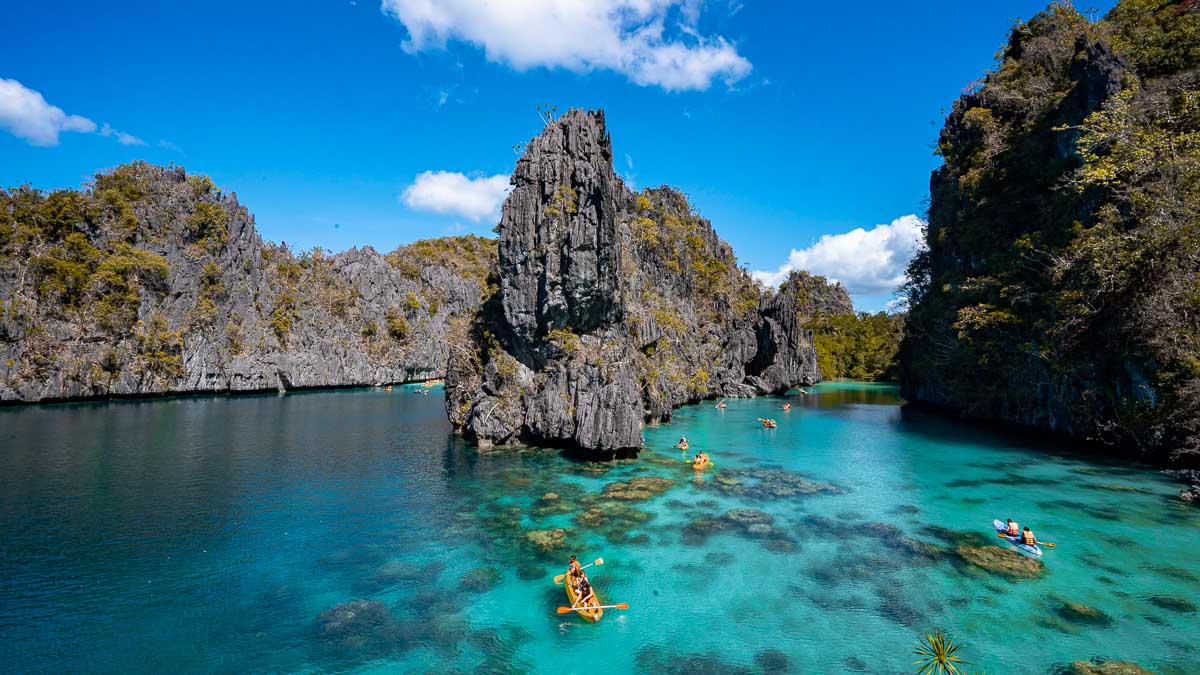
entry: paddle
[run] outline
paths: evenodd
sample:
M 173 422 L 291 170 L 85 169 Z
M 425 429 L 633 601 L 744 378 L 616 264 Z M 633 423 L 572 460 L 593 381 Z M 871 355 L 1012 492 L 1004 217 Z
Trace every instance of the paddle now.
M 565 614 L 574 611 L 587 611 L 601 609 L 629 609 L 629 603 L 620 603 L 614 605 L 579 607 L 577 608 L 561 606 L 557 608 L 557 614 Z
M 1052 548 L 1056 547 L 1056 544 L 1052 542 L 1040 541 L 1036 541 L 1039 546 L 1043 546 Z M 1010 535 L 1002 532 L 997 532 L 997 537 L 1008 539 Z
M 603 558 L 597 558 L 594 562 L 588 565 L 583 565 L 580 569 L 585 569 L 594 565 L 599 566 L 604 564 Z M 553 580 L 556 585 L 562 583 L 567 575 L 566 573 L 555 576 Z

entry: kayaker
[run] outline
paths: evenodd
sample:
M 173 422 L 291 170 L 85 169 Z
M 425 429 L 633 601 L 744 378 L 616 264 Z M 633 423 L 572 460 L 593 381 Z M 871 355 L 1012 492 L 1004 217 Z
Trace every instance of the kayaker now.
M 703 451 L 699 451 L 695 456 L 693 460 L 693 466 L 701 466 L 707 462 L 708 458 L 707 454 Z
M 785 411 L 790 411 L 791 407 L 791 403 L 785 403 L 781 408 Z
M 723 409 L 727 407 L 726 401 L 725 400 L 721 400 L 715 407 L 719 409 Z
M 575 555 L 571 555 L 569 561 L 569 566 L 567 572 L 568 579 L 578 576 L 585 575 L 580 564 L 577 560 Z
M 681 439 L 676 446 L 682 449 L 686 449 L 689 445 L 688 441 L 685 436 L 681 436 Z
M 1007 526 L 1006 535 L 1015 537 L 1021 535 L 1021 531 L 1019 527 L 1017 522 L 1010 518 L 1007 521 Z
M 1036 538 L 1030 528 L 1025 526 L 1021 534 L 1021 543 L 1028 546 L 1036 546 L 1037 542 Z
M 581 576 L 577 589 L 576 600 L 572 607 L 586 607 L 594 597 L 594 592 L 585 576 Z

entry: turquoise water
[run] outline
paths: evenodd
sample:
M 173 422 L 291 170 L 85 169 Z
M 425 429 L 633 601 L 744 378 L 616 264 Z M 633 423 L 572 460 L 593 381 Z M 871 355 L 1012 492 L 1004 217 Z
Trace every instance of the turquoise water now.
M 942 626 L 963 643 L 963 656 L 987 672 L 1050 672 L 1075 660 L 1103 657 L 1133 661 L 1158 672 L 1199 673 L 1200 512 L 1172 500 L 1178 486 L 1153 471 L 1130 464 L 1099 462 L 902 407 L 891 387 L 833 383 L 787 397 L 795 407 L 783 413 L 781 397 L 731 401 L 724 412 L 705 404 L 680 409 L 671 423 L 649 429 L 641 460 L 604 464 L 577 463 L 551 450 L 508 450 L 479 455 L 449 434 L 440 395 L 414 396 L 412 388 L 0 409 L 0 662 L 5 672 L 446 672 L 765 672 L 913 672 L 911 650 L 922 630 Z M 603 601 L 631 603 L 594 625 L 554 613 L 565 597 L 551 581 L 571 552 L 606 563 L 589 571 Z M 991 533 L 991 519 L 1010 516 L 1031 525 L 1042 539 L 1056 542 L 1040 568 L 1019 558 Z M 712 455 L 716 467 L 696 476 L 672 447 L 682 433 Z M 1012 568 L 1013 577 L 979 567 L 970 560 Z M 764 430 L 755 418 L 777 418 L 778 429 Z

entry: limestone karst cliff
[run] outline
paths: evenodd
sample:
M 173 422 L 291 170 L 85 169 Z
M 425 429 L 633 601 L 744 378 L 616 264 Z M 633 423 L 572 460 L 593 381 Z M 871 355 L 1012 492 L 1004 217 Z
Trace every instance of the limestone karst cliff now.
M 1138 451 L 1155 458 L 1196 465 L 1200 457 L 1200 117 L 1200 6 L 1191 1 L 1121 0 L 1101 21 L 1091 22 L 1068 3 L 1059 3 L 1014 28 L 996 69 L 955 103 L 938 140 L 944 165 L 932 174 L 927 249 L 911 266 L 910 311 L 902 352 L 905 398 L 936 404 L 969 417 L 1005 421 Z
M 297 255 L 285 247 L 263 242 L 255 230 L 253 217 L 234 195 L 220 192 L 207 177 L 186 174 L 183 169 L 136 163 L 97 175 L 90 189 L 43 192 L 26 187 L 0 192 L 0 402 L 17 402 L 124 395 L 261 390 L 360 385 L 442 377 L 449 348 L 444 336 L 457 315 L 473 315 L 495 254 L 494 241 L 472 237 L 420 241 L 384 256 L 369 247 L 331 255 L 318 250 Z
M 451 358 L 447 378 L 447 409 L 452 422 L 479 445 L 522 442 L 548 443 L 584 449 L 600 455 L 641 447 L 644 422 L 668 419 L 675 406 L 712 396 L 744 396 L 781 391 L 820 380 L 811 333 L 803 328 L 803 311 L 827 305 L 849 307 L 844 288 L 820 282 L 820 294 L 834 295 L 833 301 L 813 296 L 811 284 L 787 283 L 777 292 L 763 292 L 739 266 L 731 249 L 693 209 L 683 194 L 666 187 L 633 192 L 613 172 L 611 143 L 602 111 L 570 110 L 529 142 L 512 175 L 513 189 L 504 206 L 499 229 L 499 257 L 488 298 Z

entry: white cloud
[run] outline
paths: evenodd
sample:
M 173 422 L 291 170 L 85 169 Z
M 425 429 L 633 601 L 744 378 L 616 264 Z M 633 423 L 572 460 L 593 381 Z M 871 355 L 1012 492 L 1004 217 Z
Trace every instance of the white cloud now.
M 49 104 L 39 92 L 27 88 L 16 80 L 0 79 L 0 127 L 36 146 L 53 146 L 59 144 L 59 133 L 70 131 L 88 133 L 96 131 L 97 125 L 89 119 L 76 115 L 68 115 L 60 108 Z
M 639 85 L 663 87 L 667 91 L 706 90 L 715 79 L 730 84 L 746 76 L 753 67 L 724 36 L 703 36 L 696 31 L 700 4 L 694 0 L 492 0 L 382 0 L 383 11 L 405 25 L 410 37 L 402 46 L 410 52 L 442 48 L 450 41 L 468 42 L 482 48 L 488 59 L 521 70 L 539 67 L 559 67 L 580 73 L 596 70 L 615 70 Z M 674 13 L 683 22 L 667 31 L 668 16 Z
M 445 214 L 455 214 L 479 223 L 484 217 L 497 217 L 501 205 L 511 188 L 509 176 L 503 174 L 472 179 L 461 173 L 442 171 L 426 171 L 417 176 L 416 180 L 401 195 L 402 202 L 413 209 Z
M 101 136 L 110 137 L 114 137 L 123 145 L 133 145 L 142 146 L 147 145 L 145 141 L 130 134 L 122 132 L 112 128 L 109 124 L 105 123 L 101 128 L 99 132 Z
M 762 284 L 773 287 L 781 283 L 791 270 L 803 270 L 842 282 L 853 295 L 875 295 L 892 293 L 906 281 L 906 269 L 909 261 L 922 244 L 924 222 L 915 215 L 906 215 L 894 220 L 889 224 L 880 224 L 869 230 L 858 228 L 842 234 L 824 235 L 814 244 L 802 250 L 792 249 L 787 261 L 775 271 L 755 271 L 751 275 Z
M 56 146 L 59 142 L 59 134 L 65 132 L 96 133 L 102 136 L 114 138 L 123 145 L 146 145 L 145 141 L 133 135 L 116 130 L 106 123 L 100 126 L 88 118 L 65 113 L 61 108 L 49 104 L 40 93 L 26 87 L 16 80 L 0 78 L 0 127 L 36 146 Z

